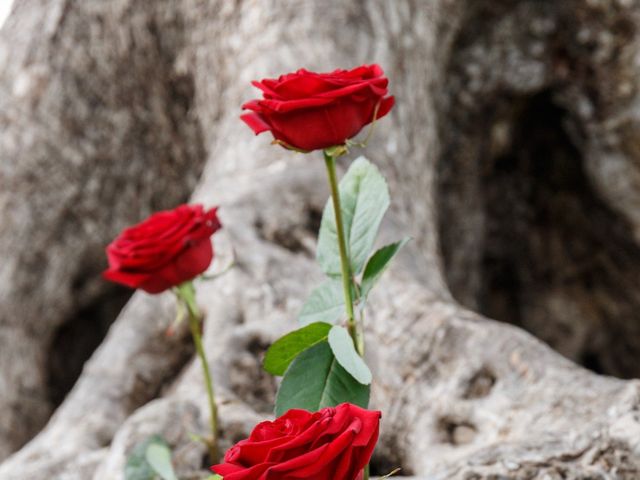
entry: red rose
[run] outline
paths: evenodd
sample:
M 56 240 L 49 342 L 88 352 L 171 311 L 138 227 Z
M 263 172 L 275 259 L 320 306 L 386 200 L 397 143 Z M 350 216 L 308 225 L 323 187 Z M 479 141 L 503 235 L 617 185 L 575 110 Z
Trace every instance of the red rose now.
M 216 214 L 216 208 L 205 211 L 202 205 L 182 205 L 173 210 L 155 213 L 143 222 L 124 230 L 106 249 L 109 267 L 102 275 L 107 279 L 134 288 L 140 288 L 150 293 L 158 293 L 192 279 L 206 270 L 212 261 L 214 253 L 212 243 L 210 238 L 221 226 Z
M 228 480 L 356 480 L 369 461 L 378 438 L 381 412 L 365 410 L 352 404 L 345 403 L 333 408 L 325 408 L 313 414 L 304 410 L 290 410 L 275 421 L 262 422 L 255 427 L 248 439 L 240 441 L 225 454 L 225 463 L 213 466 L 212 470 Z
M 249 101 L 242 108 L 253 111 L 240 117 L 257 134 L 270 130 L 275 138 L 296 149 L 308 151 L 341 145 L 354 136 L 366 125 L 372 122 L 377 108 L 376 119 L 384 116 L 391 110 L 395 99 L 387 94 L 388 81 L 379 65 L 359 66 L 351 71 L 339 70 L 329 73 L 315 73 L 301 69 L 294 73 L 284 75 L 277 79 L 266 79 L 252 84 L 263 91 L 263 99 Z

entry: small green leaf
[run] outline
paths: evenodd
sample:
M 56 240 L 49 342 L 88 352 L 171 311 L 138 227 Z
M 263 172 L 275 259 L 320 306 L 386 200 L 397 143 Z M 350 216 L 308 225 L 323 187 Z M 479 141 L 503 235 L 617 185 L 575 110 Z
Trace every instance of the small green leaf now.
M 138 444 L 132 451 L 126 462 L 124 473 L 126 480 L 156 480 L 158 477 L 146 460 L 145 455 L 147 444 L 149 443 L 146 442 Z
M 178 480 L 173 469 L 171 461 L 171 452 L 167 444 L 163 442 L 164 443 L 152 442 L 147 448 L 145 458 L 154 471 L 164 480 Z
M 322 408 L 348 402 L 367 408 L 369 400 L 370 387 L 359 383 L 338 363 L 327 342 L 322 342 L 301 353 L 291 364 L 285 373 L 277 395 L 275 414 L 280 416 L 289 410 L 295 408 L 316 411 Z
M 330 331 L 328 337 L 328 342 L 336 359 L 343 368 L 354 378 L 360 383 L 364 385 L 370 385 L 372 380 L 372 375 L 370 370 L 364 361 L 356 351 L 353 340 L 346 329 L 340 326 L 334 326 Z
M 285 371 L 298 355 L 309 348 L 318 343 L 326 341 L 331 325 L 326 323 L 316 322 L 288 334 L 282 337 L 273 344 L 271 346 L 266 353 L 263 366 L 266 371 L 274 375 L 284 375 Z
M 349 259 L 352 274 L 356 275 L 360 273 L 373 247 L 380 223 L 389 205 L 389 194 L 386 182 L 377 168 L 363 156 L 354 161 L 350 168 L 340 183 L 339 188 L 343 221 Z M 329 199 L 324 210 L 320 230 L 316 256 L 323 270 L 328 276 L 337 277 L 341 276 L 340 260 L 334 211 L 331 199 Z
M 205 480 L 223 480 L 223 477 L 217 474 L 215 474 L 210 476 Z
M 361 296 L 366 297 L 388 266 L 391 260 L 410 239 L 409 236 L 401 241 L 384 246 L 375 252 L 368 261 L 363 273 L 361 289 Z
M 340 283 L 335 281 L 329 280 L 313 290 L 300 312 L 299 321 L 301 325 L 308 325 L 315 322 L 325 322 L 333 324 L 337 322 L 345 312 L 344 296 Z
M 172 468 L 170 460 L 171 455 L 168 445 L 164 439 L 157 435 L 153 435 L 135 446 L 128 458 L 125 467 L 125 480 L 177 480 Z

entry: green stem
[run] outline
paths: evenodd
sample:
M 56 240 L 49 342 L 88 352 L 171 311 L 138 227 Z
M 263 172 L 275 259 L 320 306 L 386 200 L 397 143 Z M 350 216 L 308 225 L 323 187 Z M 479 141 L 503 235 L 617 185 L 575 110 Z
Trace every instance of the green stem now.
M 212 378 L 210 371 L 209 365 L 203 345 L 201 331 L 201 324 L 202 316 L 195 299 L 195 289 L 191 281 L 181 284 L 178 288 L 179 296 L 183 300 L 187 307 L 189 315 L 189 326 L 196 350 L 201 363 L 207 392 L 210 412 L 210 418 L 211 438 L 208 443 L 211 462 L 216 463 L 218 460 L 218 415 Z
M 356 348 L 361 357 L 364 357 L 365 352 L 364 335 L 364 309 L 360 308 L 359 313 L 357 320 L 357 325 Z M 355 278 L 351 278 L 355 290 L 356 298 L 356 303 L 361 302 L 361 292 L 360 287 L 357 282 Z
M 364 342 L 359 333 L 354 313 L 352 290 L 352 280 L 344 230 L 344 225 L 342 219 L 342 212 L 335 163 L 335 156 L 324 151 L 324 155 L 331 192 L 332 199 L 334 210 L 341 266 L 341 273 L 343 284 L 343 290 L 346 308 L 347 318 L 347 328 L 357 351 L 360 356 L 364 356 Z M 369 480 L 369 464 L 364 469 L 363 476 L 363 480 Z
M 352 283 L 343 222 L 342 217 L 341 205 L 335 165 L 335 157 L 324 150 L 324 155 L 331 192 L 334 210 L 340 258 L 344 297 L 345 301 L 347 317 L 347 328 L 361 357 L 363 353 L 359 340 L 358 339 L 357 326 L 354 313 L 352 293 Z

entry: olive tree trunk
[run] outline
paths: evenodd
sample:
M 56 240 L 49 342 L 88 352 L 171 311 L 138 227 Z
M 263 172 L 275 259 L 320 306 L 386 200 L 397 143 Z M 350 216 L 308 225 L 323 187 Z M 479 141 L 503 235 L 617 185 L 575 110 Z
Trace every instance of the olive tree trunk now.
M 207 431 L 206 396 L 185 330 L 165 335 L 174 315 L 172 295 L 129 294 L 100 280 L 104 247 L 122 227 L 186 199 L 220 206 L 224 232 L 216 236 L 217 264 L 223 266 L 235 250 L 236 266 L 222 278 L 198 284 L 198 298 L 205 314 L 205 341 L 219 394 L 224 448 L 243 437 L 255 423 L 271 414 L 276 382 L 260 368 L 261 355 L 275 338 L 294 327 L 299 307 L 322 275 L 313 260 L 319 217 L 328 193 L 320 156 L 294 154 L 270 145 L 266 135 L 255 139 L 238 118 L 240 104 L 253 96 L 249 81 L 302 67 L 323 70 L 375 62 L 384 66 L 398 103 L 364 152 L 388 177 L 394 206 L 385 221 L 383 238 L 411 235 L 414 239 L 385 278 L 367 313 L 367 354 L 376 376 L 371 404 L 384 412 L 382 436 L 372 468 L 382 474 L 399 465 L 405 475 L 434 479 L 638 478 L 640 474 L 640 382 L 631 379 L 640 376 L 640 191 L 640 4 L 632 0 L 480 0 L 178 1 L 18 0 L 0 35 L 0 451 L 0 479 L 120 479 L 131 446 L 157 432 L 170 441 L 181 478 L 201 478 L 206 450 L 189 436 Z

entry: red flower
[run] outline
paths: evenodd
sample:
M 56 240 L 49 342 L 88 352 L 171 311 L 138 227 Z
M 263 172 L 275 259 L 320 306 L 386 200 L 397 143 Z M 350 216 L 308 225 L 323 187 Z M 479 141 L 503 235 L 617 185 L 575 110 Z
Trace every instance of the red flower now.
M 270 130 L 275 138 L 287 145 L 300 150 L 308 151 L 341 145 L 354 136 L 366 125 L 372 122 L 377 108 L 376 119 L 384 116 L 391 110 L 395 99 L 387 94 L 388 81 L 379 65 L 364 65 L 349 71 L 339 70 L 329 73 L 314 73 L 302 69 L 275 79 L 266 79 L 252 84 L 263 91 L 263 99 L 248 101 L 242 108 L 253 111 L 240 117 L 257 134 Z
M 182 205 L 173 210 L 155 213 L 143 222 L 124 230 L 106 249 L 109 267 L 103 274 L 104 278 L 134 288 L 140 288 L 150 293 L 158 293 L 192 279 L 206 270 L 212 261 L 214 253 L 212 243 L 210 238 L 221 226 L 216 214 L 216 208 L 205 211 L 202 205 Z
M 365 410 L 352 404 L 345 403 L 333 408 L 325 408 L 313 414 L 304 410 L 291 410 L 276 420 L 263 422 L 256 426 L 248 439 L 240 441 L 225 454 L 225 463 L 213 466 L 212 470 L 228 480 L 356 480 L 369 461 L 378 438 L 381 412 Z

